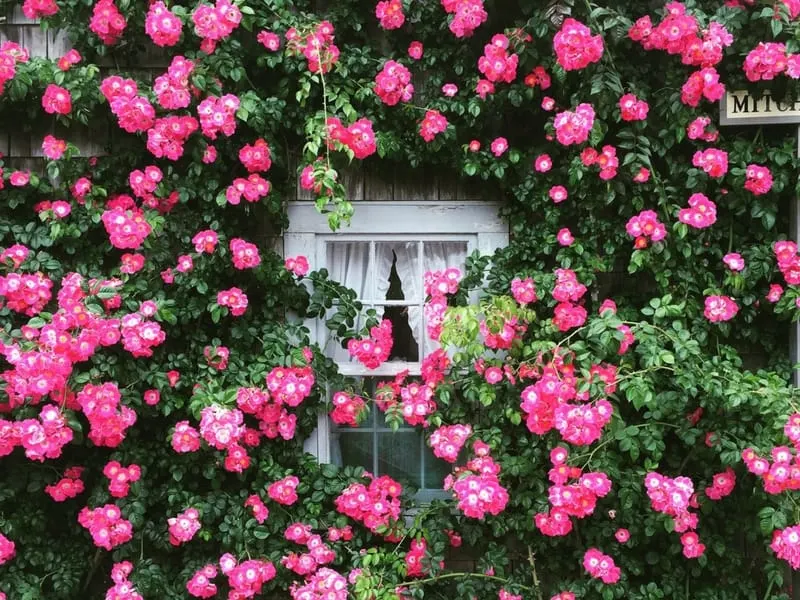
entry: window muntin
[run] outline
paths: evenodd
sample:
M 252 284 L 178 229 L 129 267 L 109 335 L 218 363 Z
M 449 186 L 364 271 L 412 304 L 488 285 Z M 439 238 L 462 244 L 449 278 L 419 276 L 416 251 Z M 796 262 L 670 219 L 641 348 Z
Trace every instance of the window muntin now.
M 403 424 L 396 432 L 387 426 L 382 412 L 372 405 L 367 416 L 358 427 L 339 426 L 331 422 L 330 444 L 331 462 L 340 466 L 345 465 L 361 466 L 377 476 L 387 475 L 403 483 L 409 483 L 418 489 L 420 497 L 432 498 L 444 496 L 442 488 L 444 479 L 451 471 L 451 466 L 435 456 L 428 445 L 423 430 Z M 364 393 L 372 397 L 381 378 L 367 377 L 361 380 Z

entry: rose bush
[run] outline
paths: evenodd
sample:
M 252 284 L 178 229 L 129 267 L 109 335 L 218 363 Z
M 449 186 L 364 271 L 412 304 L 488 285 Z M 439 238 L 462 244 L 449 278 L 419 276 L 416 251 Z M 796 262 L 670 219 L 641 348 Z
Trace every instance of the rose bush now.
M 2 167 L 0 310 L 3 369 L 0 391 L 0 595 L 11 599 L 249 597 L 312 599 L 476 598 L 787 599 L 787 567 L 799 568 L 800 402 L 789 384 L 787 323 L 800 301 L 800 256 L 788 236 L 790 205 L 798 191 L 794 137 L 782 128 L 718 130 L 715 103 L 728 88 L 792 98 L 800 72 L 796 0 L 668 3 L 516 2 L 469 0 L 363 2 L 342 0 L 321 7 L 299 0 L 179 4 L 24 0 L 23 13 L 68 32 L 76 48 L 57 60 L 33 57 L 12 41 L 0 45 L 0 119 L 43 127 L 44 173 Z M 470 256 L 465 274 L 453 269 L 426 275 L 428 335 L 442 343 L 416 377 L 401 376 L 372 394 L 341 374 L 310 338 L 302 319 L 324 318 L 344 348 L 370 369 L 387 360 L 393 342 L 390 322 L 372 319 L 356 331 L 356 297 L 303 256 L 281 258 L 270 242 L 286 224 L 285 205 L 299 180 L 333 229 L 344 228 L 354 209 L 339 173 L 353 160 L 378 170 L 407 165 L 489 182 L 504 197 L 512 244 L 491 257 Z M 387 424 L 420 427 L 436 455 L 454 464 L 442 486 L 453 498 L 416 507 L 412 486 L 356 468 L 321 465 L 302 448 L 323 409 L 339 424 L 355 424 L 368 404 L 383 410 Z M 113 129 L 113 153 L 82 158 L 69 136 L 83 124 Z M 162 49 L 165 67 L 149 80 L 135 66 L 154 45 Z M 746 369 L 741 354 L 762 357 L 761 369 Z M 481 304 L 467 302 L 477 288 Z

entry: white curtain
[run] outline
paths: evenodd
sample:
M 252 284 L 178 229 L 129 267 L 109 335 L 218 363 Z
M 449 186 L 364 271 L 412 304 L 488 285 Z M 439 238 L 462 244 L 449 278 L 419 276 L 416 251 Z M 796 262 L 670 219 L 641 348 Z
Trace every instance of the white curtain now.
M 371 307 L 368 302 L 384 299 L 389 287 L 389 276 L 393 259 L 392 255 L 376 254 L 375 265 L 370 265 L 370 242 L 333 242 L 328 245 L 327 252 L 327 259 L 329 278 L 355 291 L 359 300 L 364 304 L 364 310 Z M 337 342 L 332 349 L 331 357 L 337 362 L 343 363 L 352 361 L 347 350 Z M 358 330 L 364 326 L 366 320 L 363 314 L 357 317 L 354 328 Z M 383 313 L 383 306 L 374 306 L 379 319 Z M 370 289 L 374 273 L 374 289 Z
M 422 264 L 420 264 L 418 246 L 416 242 L 394 244 L 394 250 L 397 256 L 396 269 L 407 301 L 423 301 L 423 274 L 428 271 L 442 271 L 451 267 L 459 268 L 463 273 L 465 269 L 466 251 L 467 247 L 465 242 L 424 242 L 423 249 Z M 436 350 L 439 346 L 438 342 L 430 339 L 423 327 L 423 312 L 419 306 L 410 306 L 408 312 L 409 323 L 413 336 L 422 351 L 423 346 L 420 342 L 420 335 L 424 339 L 424 352 L 421 352 L 420 361 L 423 355 L 427 355 Z

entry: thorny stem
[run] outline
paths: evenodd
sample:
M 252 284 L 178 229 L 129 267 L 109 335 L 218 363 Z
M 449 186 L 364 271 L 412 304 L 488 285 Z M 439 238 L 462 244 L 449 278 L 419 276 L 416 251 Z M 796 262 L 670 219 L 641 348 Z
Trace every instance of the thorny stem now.
M 532 579 L 535 589 L 537 600 L 543 600 L 540 583 L 539 581 L 535 563 L 535 556 L 531 547 L 532 546 L 528 546 L 528 560 L 531 567 L 531 571 Z
M 508 579 L 498 576 L 488 575 L 481 573 L 456 572 L 454 573 L 447 573 L 423 579 L 411 580 L 399 583 L 396 587 L 404 587 L 416 585 L 422 585 L 428 583 L 432 583 L 447 579 L 460 578 L 474 578 L 490 580 L 506 584 L 511 583 Z M 530 586 L 526 586 L 519 584 L 514 584 L 518 587 L 527 591 L 535 591 Z
M 770 579 L 766 592 L 764 596 L 764 600 L 769 600 L 771 592 L 775 582 L 775 579 Z
M 92 560 L 91 565 L 84 584 L 83 589 L 84 594 L 89 588 L 89 586 L 94 574 L 98 567 L 102 556 L 102 548 L 98 548 Z
M 320 68 L 318 73 L 320 78 L 323 94 L 323 106 L 324 122 L 323 127 L 326 152 L 326 165 L 328 170 L 331 170 L 330 149 L 329 131 L 327 122 L 328 118 L 327 91 L 322 58 L 321 48 L 316 37 L 314 37 L 313 42 L 317 47 L 317 54 Z

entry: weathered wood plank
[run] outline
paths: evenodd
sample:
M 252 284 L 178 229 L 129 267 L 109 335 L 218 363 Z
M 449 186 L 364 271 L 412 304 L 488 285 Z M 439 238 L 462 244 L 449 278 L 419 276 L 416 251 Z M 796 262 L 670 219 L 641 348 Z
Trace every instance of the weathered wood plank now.
M 138 53 L 129 60 L 120 60 L 119 56 L 116 63 L 114 57 L 107 55 L 99 59 L 97 63 L 101 68 L 109 69 L 114 72 L 121 70 L 129 71 L 133 69 L 150 70 L 155 71 L 157 74 L 166 70 L 171 61 L 171 56 L 166 50 L 150 44 L 144 51 Z
M 39 22 L 34 19 L 28 19 L 23 13 L 21 5 L 15 5 L 8 15 L 7 20 L 8 24 L 35 24 Z
M 22 44 L 29 52 L 31 57 L 47 57 L 47 48 L 48 42 L 47 37 L 47 33 L 42 30 L 38 25 L 29 25 L 25 27 L 24 34 L 24 40 Z
M 9 145 L 9 156 L 14 157 L 30 157 L 34 156 L 33 151 L 33 136 L 29 133 L 17 131 L 10 134 Z M 40 140 L 38 144 L 42 144 Z
M 422 169 L 413 169 L 405 167 L 397 167 L 395 170 L 394 189 L 394 201 L 437 201 L 439 198 L 438 188 L 435 176 L 432 172 Z
M 10 137 L 8 131 L 4 128 L 0 128 L 0 153 L 4 157 L 9 156 L 9 139 Z
M 57 130 L 57 136 L 68 141 L 77 147 L 82 157 L 102 156 L 107 155 L 110 142 L 110 133 L 106 121 L 100 120 L 96 123 L 93 123 L 91 127 L 73 127 L 68 130 L 58 127 Z
M 0 42 L 10 41 L 18 44 L 29 51 L 32 57 L 41 56 L 46 56 L 46 38 L 38 25 L 24 24 L 8 24 L 0 27 Z
M 490 192 L 487 186 L 482 182 L 475 179 L 471 180 L 459 180 L 456 192 L 456 198 L 466 200 L 483 200 L 492 201 L 499 200 L 498 193 Z
M 44 175 L 45 162 L 41 158 L 27 157 L 9 157 L 6 163 L 8 166 L 8 172 L 16 170 L 27 171 L 40 175 Z
M 349 168 L 347 169 L 342 169 L 339 173 L 340 182 L 344 187 L 346 191 L 346 199 L 352 202 L 355 202 L 364 200 L 364 174 L 362 169 L 358 168 Z
M 53 60 L 56 60 L 65 55 L 73 47 L 65 31 L 61 30 L 49 30 L 47 33 L 47 57 Z
M 394 192 L 393 177 L 387 177 L 385 173 L 374 168 L 365 170 L 364 175 L 364 196 L 367 201 L 390 201 L 394 200 Z
M 458 178 L 452 175 L 449 174 L 445 175 L 439 175 L 436 177 L 436 181 L 438 189 L 439 201 L 453 201 L 459 199 L 459 189 Z

